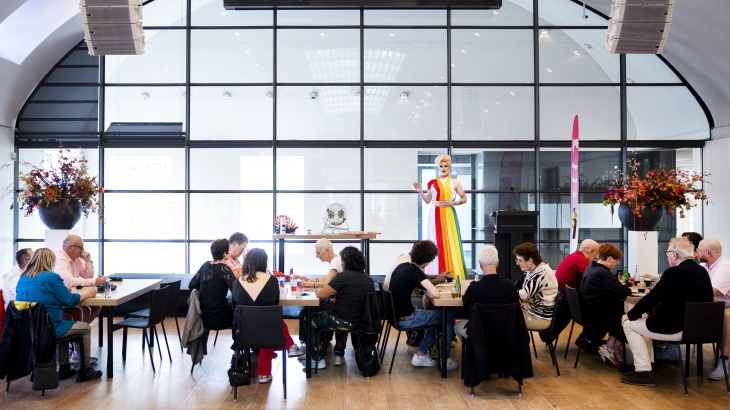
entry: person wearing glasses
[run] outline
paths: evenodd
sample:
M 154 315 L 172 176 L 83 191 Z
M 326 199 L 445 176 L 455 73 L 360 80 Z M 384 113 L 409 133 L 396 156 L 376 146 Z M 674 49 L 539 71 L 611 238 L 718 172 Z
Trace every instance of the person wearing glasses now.
M 80 285 L 86 287 L 106 283 L 106 277 L 102 276 L 94 278 L 95 268 L 90 253 L 85 251 L 83 240 L 79 236 L 73 235 L 69 235 L 63 240 L 62 249 L 55 252 L 56 259 L 54 270 L 62 279 L 66 287 L 73 288 Z M 63 319 L 78 322 L 92 323 L 98 316 L 101 310 L 101 306 L 76 306 L 76 307 L 63 307 Z M 71 359 L 70 364 L 78 364 L 80 358 L 75 352 L 79 350 L 77 346 Z M 96 363 L 97 358 L 91 357 L 91 363 Z
M 652 369 L 654 352 L 652 340 L 669 341 L 681 341 L 685 319 L 685 307 L 688 302 L 713 302 L 713 286 L 707 270 L 693 261 L 694 247 L 687 238 L 674 238 L 670 240 L 666 256 L 670 267 L 664 272 L 659 281 L 650 292 L 643 297 L 631 310 L 622 317 L 622 324 L 628 345 L 633 351 L 635 370 L 621 375 L 622 383 L 644 386 L 656 386 L 656 379 Z M 642 319 L 643 314 L 658 305 L 657 313 Z
M 528 330 L 544 330 L 549 329 L 554 312 L 558 288 L 558 283 L 553 271 L 547 263 L 543 262 L 536 246 L 532 243 L 527 242 L 516 246 L 513 252 L 516 256 L 516 263 L 524 273 L 524 274 L 516 284 L 521 302 L 526 326 Z

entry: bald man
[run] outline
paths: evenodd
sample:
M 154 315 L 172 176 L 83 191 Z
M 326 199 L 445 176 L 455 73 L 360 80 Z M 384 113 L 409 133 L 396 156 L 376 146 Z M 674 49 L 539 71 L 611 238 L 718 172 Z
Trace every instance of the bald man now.
M 709 238 L 701 241 L 697 250 L 700 263 L 708 272 L 711 279 L 713 289 L 713 293 L 717 300 L 725 303 L 725 315 L 723 331 L 722 354 L 725 358 L 726 368 L 727 370 L 727 357 L 730 352 L 730 259 L 722 257 L 722 247 L 719 241 Z M 709 380 L 725 380 L 725 374 L 722 367 L 722 361 L 718 360 L 717 366 L 715 370 L 708 375 Z
M 595 241 L 590 239 L 584 239 L 576 252 L 569 255 L 561 262 L 555 272 L 555 274 L 562 297 L 556 298 L 556 321 L 551 340 L 556 340 L 560 334 L 571 321 L 571 316 L 567 301 L 566 285 L 570 286 L 576 289 L 580 287 L 581 280 L 586 269 L 590 264 L 598 255 L 599 244 Z M 548 342 L 547 333 L 543 331 L 539 333 L 544 342 Z

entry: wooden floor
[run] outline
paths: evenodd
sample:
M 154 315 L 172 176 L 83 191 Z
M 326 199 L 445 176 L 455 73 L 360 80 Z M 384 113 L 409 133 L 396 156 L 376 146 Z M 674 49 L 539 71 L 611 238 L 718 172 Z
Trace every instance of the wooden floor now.
M 108 381 L 105 375 L 98 381 L 77 384 L 74 379 L 62 380 L 58 389 L 46 392 L 46 397 L 41 400 L 39 392 L 32 391 L 28 378 L 13 382 L 9 394 L 0 394 L 0 409 L 29 409 L 33 410 L 62 409 L 124 409 L 270 409 L 285 408 L 308 409 L 550 409 L 561 408 L 584 409 L 726 409 L 730 408 L 730 399 L 723 382 L 708 381 L 706 376 L 713 368 L 711 349 L 705 348 L 704 377 L 696 376 L 695 363 L 691 365 L 690 396 L 684 397 L 678 364 L 661 364 L 657 388 L 637 387 L 622 384 L 617 371 L 604 365 L 596 354 L 582 354 L 576 371 L 572 366 L 578 349 L 571 343 L 567 362 L 562 360 L 568 332 L 564 332 L 560 340 L 559 357 L 562 378 L 558 378 L 544 344 L 538 344 L 538 359 L 533 361 L 535 377 L 525 380 L 522 397 L 518 396 L 516 382 L 510 379 L 483 382 L 476 388 L 474 398 L 460 380 L 460 370 L 450 372 L 448 379 L 441 379 L 435 368 L 412 368 L 409 359 L 416 349 L 407 345 L 402 337 L 391 377 L 387 373 L 394 343 L 392 335 L 383 371 L 369 379 L 362 377 L 357 370 L 352 349 L 348 348 L 346 367 L 332 367 L 332 349 L 327 353 L 327 367 L 307 382 L 302 363 L 294 358 L 288 359 L 288 402 L 283 401 L 281 358 L 274 361 L 274 381 L 260 386 L 254 377 L 250 386 L 238 388 L 238 402 L 234 403 L 226 374 L 231 356 L 229 331 L 221 332 L 216 348 L 210 339 L 208 356 L 191 376 L 189 355 L 181 353 L 173 319 L 168 318 L 166 322 L 173 363 L 168 360 L 163 341 L 163 361 L 155 351 L 157 373 L 153 373 L 147 354 L 141 351 L 141 332 L 130 332 L 126 364 L 121 359 L 121 332 L 115 333 L 115 377 Z M 95 322 L 92 328 L 92 355 L 99 357 L 99 363 L 106 363 L 106 348 L 98 349 L 98 332 Z M 299 332 L 296 321 L 286 321 L 292 334 Z M 460 361 L 460 346 L 456 346 L 453 356 Z M 179 318 L 182 329 L 184 318 Z

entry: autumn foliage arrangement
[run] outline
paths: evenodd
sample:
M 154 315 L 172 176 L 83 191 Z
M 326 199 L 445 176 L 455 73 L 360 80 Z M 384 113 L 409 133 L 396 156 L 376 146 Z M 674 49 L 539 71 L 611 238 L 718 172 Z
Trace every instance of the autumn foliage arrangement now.
M 613 188 L 604 197 L 603 206 L 610 205 L 612 215 L 616 204 L 625 204 L 631 207 L 633 214 L 640 216 L 645 207 L 654 210 L 658 207 L 663 207 L 668 216 L 674 216 L 676 210 L 681 219 L 685 217 L 685 212 L 698 205 L 696 201 L 708 201 L 709 199 L 704 190 L 701 189 L 702 182 L 709 183 L 706 179 L 710 174 L 676 169 L 666 171 L 664 165 L 659 165 L 659 170 L 649 170 L 643 180 L 639 175 L 640 163 L 634 159 L 629 161 L 629 167 L 633 170 L 631 175 L 622 172 L 614 173 L 607 173 L 606 177 L 613 179 Z
M 100 187 L 97 176 L 91 177 L 88 172 L 88 162 L 82 154 L 81 158 L 74 158 L 70 156 L 70 150 L 65 148 L 60 144 L 56 162 L 46 159 L 48 169 L 40 168 L 25 161 L 19 161 L 20 165 L 31 168 L 30 172 L 18 172 L 19 181 L 25 185 L 17 190 L 20 209 L 25 211 L 25 216 L 29 216 L 40 207 L 56 203 L 65 204 L 72 213 L 73 211 L 73 204 L 79 201 L 83 214 L 87 217 L 92 213 L 99 213 L 100 218 L 102 206 L 99 194 L 104 193 L 104 188 Z

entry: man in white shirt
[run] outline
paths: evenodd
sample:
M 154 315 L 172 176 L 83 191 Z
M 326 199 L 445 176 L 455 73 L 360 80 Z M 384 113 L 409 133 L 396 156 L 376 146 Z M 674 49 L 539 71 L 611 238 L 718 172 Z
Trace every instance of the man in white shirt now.
M 2 286 L 2 293 L 4 305 L 2 309 L 7 309 L 8 302 L 15 300 L 15 291 L 18 281 L 21 276 L 22 272 L 27 266 L 33 254 L 33 250 L 29 248 L 25 248 L 18 251 L 15 256 L 17 264 L 9 271 L 3 275 Z
M 713 293 L 717 300 L 725 303 L 725 311 L 723 331 L 723 340 L 721 346 L 721 351 L 727 365 L 727 357 L 730 352 L 730 259 L 722 257 L 722 247 L 718 240 L 708 238 L 701 241 L 697 249 L 699 261 L 704 268 L 708 271 L 713 287 Z M 708 375 L 709 380 L 725 380 L 725 373 L 722 367 L 722 361 L 718 359 L 718 362 L 715 370 Z
M 323 262 L 327 262 L 329 264 L 329 268 L 327 276 L 323 278 L 316 278 L 312 279 L 307 277 L 301 277 L 302 285 L 304 287 L 324 288 L 338 273 L 343 271 L 341 257 L 334 252 L 332 242 L 325 238 L 321 238 L 316 242 L 315 247 L 316 257 Z

